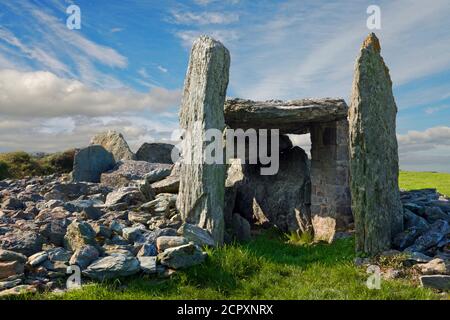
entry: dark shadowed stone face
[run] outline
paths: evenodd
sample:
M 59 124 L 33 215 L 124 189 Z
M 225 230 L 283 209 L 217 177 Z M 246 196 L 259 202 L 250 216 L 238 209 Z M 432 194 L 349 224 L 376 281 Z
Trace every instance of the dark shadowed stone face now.
M 175 146 L 171 144 L 161 143 L 144 143 L 139 149 L 136 154 L 137 160 L 146 161 L 152 163 L 161 163 L 172 164 L 173 162 L 171 156 L 172 150 Z
M 83 181 L 88 182 L 100 182 L 100 177 L 102 173 L 112 169 L 115 165 L 115 161 L 113 155 L 109 152 L 105 150 L 102 146 L 98 145 L 91 145 L 91 146 L 81 149 L 75 154 L 73 172 L 72 174 L 74 183 L 75 182 Z

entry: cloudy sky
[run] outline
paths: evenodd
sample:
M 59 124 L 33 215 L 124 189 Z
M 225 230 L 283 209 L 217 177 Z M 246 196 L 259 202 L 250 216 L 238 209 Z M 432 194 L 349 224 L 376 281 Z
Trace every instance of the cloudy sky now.
M 167 141 L 177 126 L 177 115 L 190 47 L 194 39 L 201 34 L 208 34 L 222 41 L 230 49 L 232 60 L 228 95 L 256 99 L 289 99 L 327 96 L 349 98 L 354 64 L 361 43 L 369 31 L 366 25 L 368 5 L 376 4 L 381 8 L 381 30 L 376 31 L 382 43 L 382 54 L 391 71 L 398 108 L 397 130 L 400 148 L 401 169 L 450 171 L 450 0 L 345 1 L 293 0 L 192 0 L 188 1 L 158 0 L 97 1 L 89 0 L 5 0 L 0 3 L 0 151 L 20 150 L 48 152 L 86 145 L 94 133 L 107 129 L 115 129 L 122 132 L 135 151 L 144 141 Z M 66 8 L 73 3 L 81 8 L 81 30 L 68 30 Z

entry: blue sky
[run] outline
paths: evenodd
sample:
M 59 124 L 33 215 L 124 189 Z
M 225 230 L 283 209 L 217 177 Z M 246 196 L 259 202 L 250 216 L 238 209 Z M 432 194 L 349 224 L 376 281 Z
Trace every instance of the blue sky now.
M 366 28 L 367 7 L 373 3 L 381 7 L 381 30 L 375 30 L 382 44 L 382 54 L 391 72 L 398 109 L 397 129 L 402 169 L 450 171 L 450 18 L 450 0 L 349 1 L 287 0 L 273 1 L 227 0 L 155 1 L 151 0 L 117 1 L 89 0 L 67 1 L 63 0 L 45 1 L 5 0 L 0 3 L 0 151 L 23 149 L 29 151 L 53 151 L 86 145 L 93 134 L 104 129 L 116 129 L 123 133 L 135 151 L 142 142 L 170 140 L 171 132 L 177 128 L 177 116 L 182 87 L 192 41 L 201 34 L 208 34 L 223 42 L 230 51 L 232 59 L 228 95 L 254 99 L 289 99 L 334 96 L 349 99 L 354 63 L 361 43 L 370 31 Z M 81 8 L 81 30 L 69 30 L 66 26 L 66 9 L 72 3 Z M 299 137 L 297 143 L 306 145 L 308 137 Z

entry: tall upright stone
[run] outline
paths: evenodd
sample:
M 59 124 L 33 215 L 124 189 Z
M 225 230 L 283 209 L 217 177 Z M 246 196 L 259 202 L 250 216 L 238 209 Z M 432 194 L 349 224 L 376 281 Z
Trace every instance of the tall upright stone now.
M 398 185 L 399 168 L 398 163 L 398 148 L 396 136 L 396 119 L 397 109 L 392 91 L 392 84 L 389 72 L 380 53 L 381 49 L 378 38 L 372 32 L 364 42 L 356 62 L 349 115 L 350 147 L 350 165 L 352 209 L 355 220 L 356 236 L 356 249 L 370 254 L 376 254 L 391 247 L 392 237 L 403 229 L 403 214 Z
M 219 129 L 222 133 L 225 127 L 224 116 L 224 104 L 229 76 L 230 55 L 227 49 L 219 42 L 207 36 L 202 36 L 194 42 L 191 52 L 189 64 L 184 85 L 184 90 L 180 116 L 180 125 L 185 131 L 182 154 L 183 161 L 180 171 L 180 185 L 177 206 L 184 220 L 189 223 L 197 225 L 209 231 L 217 244 L 223 243 L 224 225 L 223 209 L 224 205 L 225 171 L 225 164 L 207 164 L 203 162 L 205 150 L 210 142 L 205 140 L 205 132 L 209 129 Z

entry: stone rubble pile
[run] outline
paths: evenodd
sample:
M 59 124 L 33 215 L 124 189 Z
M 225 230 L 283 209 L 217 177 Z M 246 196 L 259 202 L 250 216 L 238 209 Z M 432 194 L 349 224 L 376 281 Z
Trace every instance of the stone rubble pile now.
M 116 153 L 126 158 L 119 160 L 113 156 L 105 157 L 110 152 L 100 145 L 92 145 L 78 151 L 75 157 L 73 178 L 57 175 L 0 181 L 0 296 L 25 292 L 33 292 L 45 290 L 64 289 L 69 276 L 66 272 L 69 265 L 77 265 L 81 268 L 83 282 L 90 279 L 99 281 L 138 274 L 153 274 L 164 276 L 175 270 L 189 267 L 203 262 L 207 258 L 201 247 L 215 245 L 210 233 L 194 225 L 184 224 L 176 208 L 179 179 L 177 165 L 133 160 L 124 141 L 121 135 L 109 133 L 106 137 L 113 137 L 112 142 L 104 137 L 99 140 Z M 115 147 L 113 142 L 119 141 L 126 151 Z M 76 175 L 81 168 L 84 175 Z M 82 177 L 84 181 L 80 181 L 77 177 Z M 89 175 L 96 175 L 94 180 Z
M 403 208 L 404 230 L 393 237 L 393 249 L 383 252 L 380 257 L 386 257 L 395 258 L 401 262 L 401 267 L 397 268 L 389 268 L 383 271 L 383 277 L 387 279 L 396 278 L 400 277 L 406 273 L 412 273 L 421 285 L 444 291 L 450 290 L 450 203 L 449 199 L 440 194 L 434 189 L 421 189 L 423 190 L 403 191 L 399 192 Z M 359 264 L 365 259 L 358 258 L 356 262 Z M 365 263 L 370 263 L 369 259 L 366 259 Z

